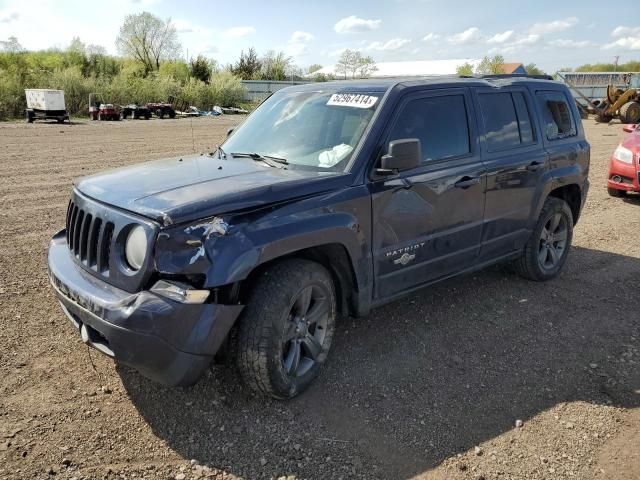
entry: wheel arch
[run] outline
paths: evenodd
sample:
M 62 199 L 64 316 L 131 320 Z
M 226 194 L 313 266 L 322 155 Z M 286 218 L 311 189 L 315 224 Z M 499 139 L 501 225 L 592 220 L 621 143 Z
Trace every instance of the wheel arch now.
M 351 256 L 347 248 L 339 243 L 328 243 L 304 248 L 290 252 L 285 255 L 268 260 L 256 266 L 247 276 L 237 284 L 238 299 L 241 303 L 245 301 L 258 278 L 276 264 L 291 258 L 300 258 L 315 262 L 325 267 L 330 274 L 334 283 L 338 311 L 343 315 L 355 314 L 358 310 L 358 282 Z
M 572 214 L 574 226 L 578 222 L 580 215 L 582 203 L 582 189 L 577 183 L 573 183 L 554 188 L 548 193 L 547 197 L 555 197 L 564 200 L 570 207 Z

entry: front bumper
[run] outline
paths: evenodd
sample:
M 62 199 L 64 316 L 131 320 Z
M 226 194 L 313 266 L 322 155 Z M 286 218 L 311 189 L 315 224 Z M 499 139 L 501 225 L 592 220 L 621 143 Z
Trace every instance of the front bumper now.
M 637 164 L 636 155 L 633 155 L 633 163 L 629 164 L 629 163 L 622 162 L 614 158 L 610 158 L 608 179 L 607 186 L 610 188 L 627 191 L 633 191 L 640 192 L 640 165 Z M 613 177 L 617 175 L 620 176 L 623 180 L 619 182 L 614 181 Z
M 112 286 L 87 272 L 75 263 L 67 246 L 64 230 L 54 236 L 49 247 L 48 264 L 50 281 L 63 309 L 73 324 L 80 332 L 84 342 L 123 364 L 133 367 L 146 377 L 169 386 L 183 386 L 193 384 L 202 374 L 221 345 L 242 309 L 243 305 L 195 304 L 183 304 L 146 291 L 130 293 Z

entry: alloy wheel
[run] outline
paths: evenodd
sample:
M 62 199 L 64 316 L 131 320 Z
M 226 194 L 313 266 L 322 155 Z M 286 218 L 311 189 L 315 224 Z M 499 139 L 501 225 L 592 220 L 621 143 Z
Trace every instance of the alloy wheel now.
M 310 370 L 317 361 L 323 350 L 330 310 L 329 294 L 320 285 L 309 285 L 302 289 L 295 298 L 287 320 L 283 334 L 282 345 L 283 356 L 282 360 L 284 369 L 289 376 L 298 377 L 303 375 Z
M 541 233 L 538 254 L 538 260 L 540 267 L 546 270 L 552 269 L 559 264 L 565 253 L 568 235 L 567 219 L 559 212 L 555 212 L 545 224 Z

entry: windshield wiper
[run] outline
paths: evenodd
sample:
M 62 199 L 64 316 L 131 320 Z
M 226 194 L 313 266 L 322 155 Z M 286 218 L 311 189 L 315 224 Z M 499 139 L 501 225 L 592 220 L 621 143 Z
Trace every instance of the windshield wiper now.
M 229 154 L 233 157 L 241 157 L 250 158 L 257 161 L 261 161 L 272 167 L 281 168 L 284 167 L 279 167 L 270 161 L 276 162 L 277 164 L 288 165 L 289 163 L 286 159 L 269 155 L 264 155 L 257 153 L 249 153 L 238 152 Z

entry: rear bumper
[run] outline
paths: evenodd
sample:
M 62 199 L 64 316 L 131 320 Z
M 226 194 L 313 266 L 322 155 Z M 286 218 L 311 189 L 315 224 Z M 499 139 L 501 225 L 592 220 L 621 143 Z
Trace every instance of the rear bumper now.
M 125 365 L 131 366 L 150 379 L 169 386 L 192 385 L 202 374 L 221 345 L 242 309 L 242 305 L 229 305 L 207 304 L 192 305 L 179 303 L 146 291 L 132 293 L 116 288 L 85 271 L 75 263 L 67 247 L 65 235 L 64 230 L 55 236 L 50 243 L 48 261 L 50 281 L 64 311 L 80 334 L 84 342 Z

